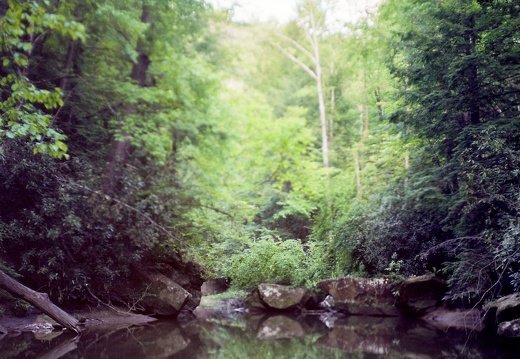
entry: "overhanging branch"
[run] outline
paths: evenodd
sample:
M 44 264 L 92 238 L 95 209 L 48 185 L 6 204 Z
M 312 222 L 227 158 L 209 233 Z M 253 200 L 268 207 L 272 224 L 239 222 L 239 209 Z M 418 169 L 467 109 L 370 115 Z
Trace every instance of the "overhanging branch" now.
M 303 62 L 292 54 L 286 50 L 281 46 L 278 44 L 274 42 L 269 42 L 286 56 L 293 62 L 297 64 L 305 71 L 316 81 L 318 80 L 317 74 Z

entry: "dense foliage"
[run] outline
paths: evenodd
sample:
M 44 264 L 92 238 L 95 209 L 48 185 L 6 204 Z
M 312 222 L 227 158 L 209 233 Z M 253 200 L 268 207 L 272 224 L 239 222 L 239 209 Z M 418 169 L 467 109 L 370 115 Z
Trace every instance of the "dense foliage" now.
M 233 22 L 223 13 L 198 0 L 84 1 L 21 1 L 1 2 L 0 69 L 0 265 L 61 300 L 85 300 L 92 294 L 109 297 L 111 284 L 129 273 L 130 266 L 142 261 L 158 264 L 168 255 L 182 255 L 199 261 L 208 275 L 228 277 L 236 287 L 249 288 L 262 281 L 309 285 L 331 276 L 396 274 L 417 275 L 431 270 L 447 279 L 450 285 L 449 300 L 470 305 L 520 288 L 519 206 L 520 146 L 520 5 L 515 0 L 387 0 L 354 23 L 334 22 L 339 13 L 330 2 L 300 1 L 296 19 L 286 24 Z
M 212 117 L 204 115 L 209 111 L 215 82 L 209 71 L 212 66 L 207 56 L 211 48 L 211 38 L 204 28 L 208 9 L 198 1 L 131 1 L 100 1 L 10 1 L 2 6 L 2 91 L 0 161 L 0 204 L 0 244 L 2 263 L 22 275 L 24 282 L 47 291 L 61 301 L 89 299 L 93 293 L 109 296 L 112 283 L 128 274 L 130 266 L 141 261 L 159 262 L 165 252 L 174 257 L 186 249 L 182 239 L 171 228 L 193 199 L 188 193 L 183 196 L 177 172 L 182 170 L 182 163 L 188 161 L 184 150 L 201 136 L 218 136 L 208 124 Z

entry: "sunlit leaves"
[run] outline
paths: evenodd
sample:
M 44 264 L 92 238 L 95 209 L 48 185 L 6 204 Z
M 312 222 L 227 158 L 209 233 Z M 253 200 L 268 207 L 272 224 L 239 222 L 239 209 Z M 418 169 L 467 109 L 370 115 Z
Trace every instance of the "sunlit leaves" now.
M 61 158 L 68 158 L 67 147 L 63 141 L 66 137 L 52 128 L 52 116 L 50 112 L 63 104 L 60 89 L 51 90 L 38 88 L 27 76 L 32 51 L 34 46 L 38 43 L 40 36 L 49 31 L 55 31 L 65 36 L 69 36 L 74 39 L 85 39 L 84 26 L 74 21 L 68 21 L 64 16 L 47 12 L 45 8 L 47 2 L 41 3 L 34 1 L 9 1 L 9 7 L 4 15 L 0 20 L 0 58 L 5 69 L 4 75 L 0 80 L 0 86 L 2 93 L 2 101 L 0 105 L 0 138 L 16 139 L 27 138 L 34 143 L 34 153 L 42 153 Z

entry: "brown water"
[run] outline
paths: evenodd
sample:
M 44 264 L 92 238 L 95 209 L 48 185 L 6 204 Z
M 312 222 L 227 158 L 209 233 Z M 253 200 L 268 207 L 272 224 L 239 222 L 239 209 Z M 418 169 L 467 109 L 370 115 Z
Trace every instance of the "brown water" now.
M 95 327 L 87 328 L 79 338 L 67 332 L 59 332 L 49 336 L 37 336 L 28 333 L 15 336 L 5 336 L 0 341 L 0 358 L 38 358 L 42 359 L 71 358 L 119 358 L 123 359 L 152 358 L 263 358 L 404 358 L 415 359 L 448 358 L 505 359 L 520 358 L 520 341 L 506 341 L 475 334 L 462 330 L 439 330 L 416 321 L 411 322 L 395 318 L 351 317 L 336 320 L 331 329 L 317 316 L 295 317 L 276 315 L 274 316 L 227 317 L 200 319 L 181 323 L 161 321 L 150 324 L 125 328 L 105 328 Z

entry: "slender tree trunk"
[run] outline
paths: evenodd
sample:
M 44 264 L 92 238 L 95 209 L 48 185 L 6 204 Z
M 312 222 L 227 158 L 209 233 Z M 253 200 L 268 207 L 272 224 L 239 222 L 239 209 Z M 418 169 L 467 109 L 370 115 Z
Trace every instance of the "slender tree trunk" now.
M 406 150 L 405 154 L 404 163 L 404 168 L 406 172 L 409 169 L 410 165 L 410 155 L 409 150 Z M 405 176 L 405 181 L 404 179 L 405 185 L 407 184 L 409 179 L 408 176 Z
M 381 101 L 381 91 L 379 87 L 378 88 L 374 90 L 374 92 L 377 108 L 380 122 L 384 120 L 384 116 L 383 107 Z
M 357 195 L 361 196 L 362 192 L 361 181 L 361 163 L 360 156 L 362 156 L 364 151 L 364 146 L 369 134 L 369 118 L 370 120 L 369 112 L 368 89 L 367 82 L 366 63 L 364 63 L 363 71 L 364 93 L 364 105 L 359 105 L 358 107 L 360 111 L 361 125 L 361 140 L 359 144 L 359 148 L 354 150 L 354 156 L 356 179 L 356 185 Z
M 271 43 L 292 61 L 297 64 L 310 76 L 315 80 L 317 92 L 320 118 L 322 145 L 322 155 L 324 167 L 329 168 L 329 148 L 328 127 L 326 108 L 326 96 L 324 88 L 322 68 L 321 63 L 319 45 L 319 41 L 313 9 L 309 7 L 309 13 L 311 24 L 306 34 L 312 49 L 309 50 L 293 39 L 281 34 L 278 36 L 294 45 L 292 46 L 312 62 L 312 66 L 308 66 L 306 63 L 278 44 L 274 42 Z
M 330 92 L 330 112 L 328 120 L 328 140 L 331 145 L 333 144 L 334 140 L 334 124 L 335 104 L 335 88 L 333 87 Z
M 131 146 L 129 140 L 124 140 L 114 139 L 111 146 L 111 149 L 104 174 L 103 188 L 103 192 L 107 194 L 114 192 L 122 176 L 124 167 L 129 157 L 129 153 Z M 137 83 L 140 87 L 144 87 L 146 83 L 147 72 L 151 62 L 146 52 L 142 43 L 138 43 L 137 48 L 138 55 L 137 62 L 132 66 L 131 79 Z M 143 4 L 141 21 L 144 23 L 150 23 L 150 18 L 147 6 Z M 127 105 L 124 110 L 123 117 L 120 121 L 124 121 L 124 119 L 135 111 L 134 105 Z M 125 138 L 129 135 L 123 128 L 123 123 L 119 123 L 121 137 Z
M 52 303 L 46 293 L 39 293 L 21 284 L 9 276 L 4 272 L 0 270 L 0 288 L 4 289 L 13 295 L 26 301 L 38 308 L 55 320 L 64 327 L 77 333 L 81 333 L 78 326 L 79 322 L 78 320 L 61 309 Z
M 318 35 L 315 30 L 316 26 L 313 12 L 311 8 L 310 10 L 311 26 L 313 31 L 309 35 L 309 37 L 313 51 L 315 62 L 315 68 L 317 92 L 319 104 L 319 108 L 322 139 L 322 154 L 324 167 L 328 168 L 329 166 L 328 143 L 327 122 L 325 98 L 323 83 L 323 76 L 320 56 Z
M 361 183 L 361 179 L 359 158 L 358 151 L 357 149 L 353 149 L 354 162 L 355 166 L 355 170 L 356 188 L 356 192 L 358 197 L 361 197 L 362 192 Z
M 70 40 L 68 45 L 67 52 L 63 69 L 63 76 L 60 82 L 60 87 L 61 91 L 65 94 L 69 89 L 70 77 L 72 76 L 72 72 L 73 62 L 76 45 L 76 40 Z
M 364 80 L 364 91 L 365 113 L 365 119 L 363 133 L 362 135 L 361 148 L 363 151 L 363 147 L 368 136 L 369 130 L 369 107 L 367 83 L 367 78 L 366 63 L 365 63 L 363 68 Z

